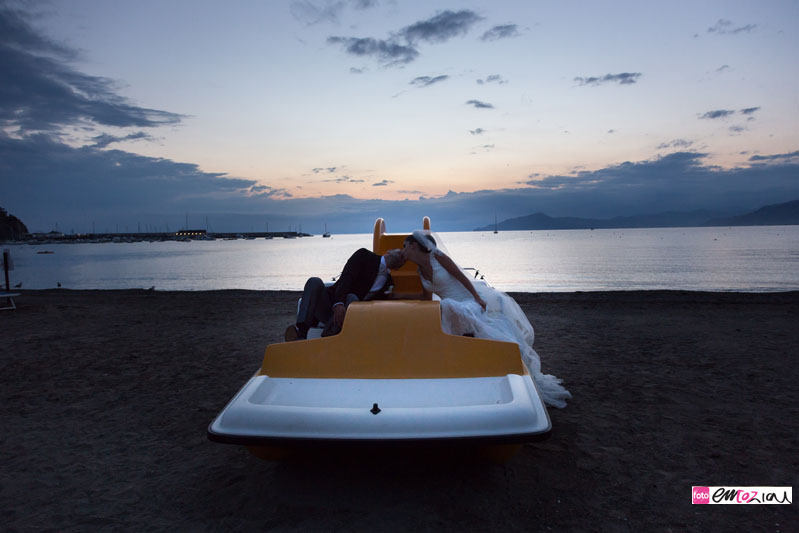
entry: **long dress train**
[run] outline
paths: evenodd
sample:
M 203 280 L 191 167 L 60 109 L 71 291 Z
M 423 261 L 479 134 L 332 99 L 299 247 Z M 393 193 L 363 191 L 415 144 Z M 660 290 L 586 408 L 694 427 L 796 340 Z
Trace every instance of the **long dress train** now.
M 566 400 L 572 396 L 561 384 L 562 380 L 552 375 L 541 373 L 540 358 L 533 348 L 534 330 L 523 311 L 515 301 L 505 293 L 483 284 L 476 284 L 475 288 L 487 304 L 485 313 L 468 290 L 440 264 L 436 257 L 436 251 L 430 251 L 430 258 L 433 274 L 432 282 L 420 276 L 425 290 L 436 294 L 441 298 L 442 326 L 445 333 L 457 335 L 472 333 L 478 338 L 490 339 L 518 343 L 523 361 L 547 404 L 556 407 L 566 407 Z

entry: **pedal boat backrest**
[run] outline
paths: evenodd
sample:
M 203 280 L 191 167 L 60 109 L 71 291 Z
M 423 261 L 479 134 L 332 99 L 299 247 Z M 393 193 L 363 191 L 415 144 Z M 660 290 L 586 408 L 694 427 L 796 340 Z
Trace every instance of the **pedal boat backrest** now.
M 438 301 L 407 300 L 403 301 L 385 301 L 353 302 L 348 309 L 342 330 L 337 336 L 268 345 L 259 374 L 273 377 L 361 379 L 462 378 L 526 374 L 518 346 L 513 343 L 444 334 L 442 330 L 440 305 Z
M 392 270 L 391 274 L 394 284 L 393 293 L 400 295 L 420 294 L 424 291 L 417 270 L 417 265 L 409 260 L 402 268 Z M 384 220 L 379 218 L 375 221 L 373 240 L 373 252 L 382 255 L 392 249 L 402 249 L 405 240 L 410 234 L 387 234 Z M 429 217 L 424 217 L 423 222 L 423 229 L 429 231 L 431 226 Z

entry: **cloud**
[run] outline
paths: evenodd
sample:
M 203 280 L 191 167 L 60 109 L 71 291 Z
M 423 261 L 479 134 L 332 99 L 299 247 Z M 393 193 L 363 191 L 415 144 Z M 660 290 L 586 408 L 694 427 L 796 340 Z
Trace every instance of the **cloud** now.
M 290 198 L 294 196 L 283 188 L 277 189 L 270 186 L 260 185 L 249 187 L 250 196 L 255 196 L 263 198 L 268 198 L 272 197 L 279 198 Z
M 481 109 L 479 108 L 486 109 L 493 109 L 494 107 L 492 104 L 472 99 L 473 100 L 469 100 L 465 103 L 468 105 L 471 105 L 476 108 Z
M 144 132 L 141 131 L 124 136 L 114 136 L 106 133 L 96 136 L 91 139 L 94 143 L 91 147 L 98 148 L 104 148 L 113 143 L 135 140 L 152 139 L 152 136 Z
M 340 176 L 332 179 L 322 180 L 322 182 L 335 183 L 363 183 L 366 181 L 363 179 L 354 179 L 347 176 Z
M 56 132 L 67 126 L 93 124 L 121 127 L 153 127 L 179 123 L 184 117 L 178 114 L 137 106 L 116 93 L 115 82 L 107 78 L 88 75 L 75 70 L 69 63 L 79 56 L 74 50 L 43 37 L 30 24 L 30 16 L 0 4 L 0 70 L 3 74 L 3 81 L 0 85 L 0 128 L 16 131 L 20 134 L 39 132 Z
M 428 87 L 436 83 L 447 80 L 450 77 L 447 75 L 441 75 L 434 77 L 424 76 L 418 77 L 414 79 L 410 82 L 411 85 L 415 85 L 417 88 L 421 88 Z
M 346 52 L 352 55 L 361 56 L 371 56 L 386 64 L 386 66 L 391 66 L 410 63 L 419 56 L 419 53 L 414 47 L 402 45 L 388 40 L 380 40 L 372 38 L 336 37 L 329 37 L 326 41 L 330 44 L 339 44 L 343 45 Z
M 369 9 L 375 7 L 379 4 L 379 0 L 351 0 L 350 4 L 351 3 L 355 9 L 362 10 Z
M 627 162 L 592 171 L 583 170 L 572 176 L 553 176 L 527 181 L 530 185 L 549 198 L 570 196 L 574 208 L 581 204 L 587 208 L 592 197 L 602 209 L 593 211 L 594 215 L 620 213 L 626 211 L 637 213 L 716 208 L 745 205 L 755 207 L 797 197 L 797 162 L 787 163 L 783 157 L 779 164 L 765 168 L 756 166 L 726 169 L 703 164 L 708 154 L 689 152 L 676 152 L 665 156 L 638 162 Z M 755 160 L 780 159 L 779 155 Z
M 707 30 L 708 33 L 727 34 L 732 35 L 745 32 L 747 33 L 755 29 L 757 25 L 753 24 L 749 24 L 735 28 L 732 28 L 733 24 L 731 21 L 723 19 L 719 19 L 714 26 L 709 27 Z
M 750 157 L 749 161 L 755 162 L 768 161 L 782 161 L 799 160 L 799 151 L 789 152 L 791 153 L 779 154 L 775 154 L 766 156 L 756 155 Z
M 253 186 L 259 186 L 254 180 L 232 178 L 223 173 L 203 172 L 194 164 L 176 162 L 168 159 L 143 156 L 119 150 L 103 150 L 90 146 L 75 148 L 59 142 L 56 136 L 42 134 L 13 138 L 0 133 L 0 186 L 10 201 L 8 205 L 22 205 L 39 216 L 52 210 L 57 203 L 62 205 L 52 212 L 68 209 L 80 214 L 88 212 L 113 213 L 126 210 L 135 211 L 155 207 L 168 211 L 183 209 L 202 199 L 212 202 L 232 196 L 239 198 L 245 197 Z M 30 191 L 39 190 L 47 191 L 41 204 Z
M 716 69 L 716 72 L 722 72 L 730 69 L 729 65 L 726 65 L 726 64 Z
M 635 84 L 642 75 L 641 73 L 635 73 L 623 72 L 625 73 L 613 74 L 609 74 L 599 77 L 575 77 L 573 81 L 577 82 L 580 86 L 589 85 L 598 85 L 606 83 L 617 83 L 621 85 L 626 85 Z
M 494 75 L 490 75 L 485 78 L 485 80 L 481 79 L 477 79 L 477 83 L 481 85 L 485 83 L 490 83 L 495 82 L 499 84 L 504 84 L 509 83 L 501 77 L 501 75 L 496 74 Z
M 456 36 L 466 34 L 471 27 L 483 18 L 470 10 L 463 10 L 455 12 L 446 10 L 429 19 L 415 23 L 402 29 L 399 33 L 409 43 L 416 43 L 420 41 L 431 43 L 442 43 Z
M 323 22 L 338 22 L 338 17 L 345 6 L 344 2 L 326 2 L 319 4 L 304 0 L 297 0 L 290 3 L 289 11 L 296 19 L 309 25 L 313 25 Z
M 486 132 L 485 131 L 483 128 L 482 128 L 477 128 L 474 130 L 469 130 L 471 135 L 480 135 Z
M 759 106 L 758 107 L 754 107 L 742 109 L 741 108 L 740 113 L 746 115 L 750 115 L 761 109 Z
M 724 169 L 704 164 L 707 154 L 678 152 L 649 160 L 617 164 L 595 170 L 582 170 L 568 176 L 542 176 L 532 172 L 522 188 L 488 190 L 431 197 L 422 191 L 401 191 L 422 198 L 392 201 L 354 198 L 343 194 L 312 198 L 293 198 L 284 190 L 264 183 L 201 171 L 196 165 L 113 150 L 69 146 L 46 134 L 14 139 L 0 133 L 0 185 L 4 203 L 34 231 L 52 229 L 57 221 L 60 227 L 91 231 L 92 222 L 135 226 L 149 212 L 155 221 L 171 220 L 173 228 L 182 224 L 186 213 L 208 215 L 214 231 L 241 231 L 255 224 L 261 227 L 266 216 L 272 229 L 301 221 L 304 227 L 335 223 L 342 232 L 363 232 L 373 227 L 376 217 L 386 218 L 390 231 L 407 231 L 419 226 L 423 216 L 430 216 L 437 231 L 469 230 L 492 218 L 495 209 L 505 217 L 520 216 L 542 211 L 552 216 L 606 217 L 677 210 L 708 209 L 749 209 L 798 197 L 799 151 L 781 154 L 752 156 L 747 167 Z
M 685 139 L 675 139 L 669 142 L 663 143 L 657 146 L 657 149 L 678 148 L 687 148 L 691 147 L 694 143 L 693 141 Z
M 730 132 L 735 133 L 740 133 L 744 131 L 746 131 L 747 128 L 743 125 L 733 125 L 728 128 Z
M 378 4 L 377 0 L 354 0 L 346 1 L 340 0 L 334 1 L 328 0 L 324 0 L 320 2 L 313 2 L 306 0 L 296 0 L 291 3 L 289 8 L 290 12 L 294 18 L 309 25 L 313 25 L 326 22 L 329 23 L 338 23 L 340 14 L 346 9 L 348 5 L 357 10 L 364 10 L 374 7 Z
M 481 38 L 484 41 L 493 41 L 506 38 L 510 38 L 519 36 L 518 26 L 515 24 L 506 24 L 504 25 L 498 25 L 486 31 Z
M 394 181 L 384 179 L 384 180 L 372 184 L 373 187 L 384 186 L 394 183 Z
M 324 173 L 333 173 L 336 171 L 337 167 L 319 167 L 312 169 L 313 174 Z
M 700 119 L 711 119 L 726 118 L 734 114 L 736 112 L 732 110 L 726 110 L 720 109 L 722 110 L 717 110 L 709 111 L 699 116 Z
M 420 42 L 433 43 L 443 43 L 454 37 L 467 33 L 471 26 L 481 19 L 477 14 L 469 10 L 463 10 L 455 12 L 446 10 L 426 20 L 420 21 L 405 27 L 386 39 L 380 39 L 369 37 L 355 37 L 333 36 L 327 38 L 328 44 L 341 45 L 347 53 L 361 57 L 372 57 L 381 62 L 387 67 L 407 64 L 418 58 L 420 53 L 416 47 Z

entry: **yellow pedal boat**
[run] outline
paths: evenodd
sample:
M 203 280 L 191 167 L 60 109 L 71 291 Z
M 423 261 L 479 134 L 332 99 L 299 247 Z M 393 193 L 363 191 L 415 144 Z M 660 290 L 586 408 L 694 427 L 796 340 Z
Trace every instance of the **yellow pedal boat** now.
M 325 447 L 466 445 L 471 446 L 493 446 L 514 452 L 522 442 L 547 439 L 552 425 L 540 394 L 523 363 L 517 344 L 446 334 L 442 331 L 439 301 L 394 299 L 350 304 L 341 332 L 335 336 L 268 345 L 261 366 L 207 428 L 210 441 L 247 446 L 256 456 L 276 458 L 274 451 L 319 446 Z M 395 296 L 423 293 L 415 264 L 409 263 L 392 273 Z M 384 220 L 375 222 L 373 249 L 378 254 L 402 246 L 407 234 L 386 234 Z M 430 218 L 424 217 L 423 228 L 430 231 Z

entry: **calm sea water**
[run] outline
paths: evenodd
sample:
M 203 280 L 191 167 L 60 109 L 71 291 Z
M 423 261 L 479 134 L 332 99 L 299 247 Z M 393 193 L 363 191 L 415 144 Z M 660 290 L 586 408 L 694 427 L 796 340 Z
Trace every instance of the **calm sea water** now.
M 611 230 L 535 231 L 439 233 L 451 257 L 463 267 L 476 267 L 494 287 L 507 291 L 544 292 L 657 289 L 760 292 L 799 290 L 799 226 L 773 226 L 767 227 L 637 229 Z M 329 279 L 338 274 L 351 253 L 359 247 L 371 248 L 371 233 L 294 239 L 136 243 L 7 245 L 15 264 L 10 284 L 22 283 L 24 289 L 54 288 L 60 282 L 65 289 L 93 289 L 154 288 L 162 290 L 208 290 L 215 289 L 300 290 L 310 275 Z M 53 254 L 36 253 L 47 250 Z

